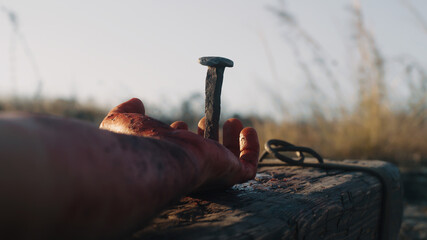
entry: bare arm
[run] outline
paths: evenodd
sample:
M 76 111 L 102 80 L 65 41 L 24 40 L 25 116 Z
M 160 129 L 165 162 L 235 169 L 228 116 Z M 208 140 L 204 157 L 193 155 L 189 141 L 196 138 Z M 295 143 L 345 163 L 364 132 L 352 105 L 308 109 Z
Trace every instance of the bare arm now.
M 140 227 L 173 200 L 203 185 L 229 186 L 251 178 L 255 175 L 258 152 L 258 141 L 254 130 L 246 129 L 241 136 L 240 160 L 236 156 L 236 134 L 232 133 L 234 141 L 225 140 L 230 150 L 219 144 L 182 129 L 175 129 L 145 116 L 141 110 L 143 106 L 139 100 L 133 99 L 113 109 L 102 123 L 103 128 L 137 136 L 132 136 L 108 132 L 78 121 L 44 116 L 24 115 L 15 115 L 3 116 L 0 120 L 0 211 L 0 227 L 4 229 L 3 233 L 18 238 L 45 238 L 57 236 L 66 237 L 104 238 L 120 236 Z M 227 131 L 236 133 L 238 124 L 232 123 Z M 182 124 L 177 123 L 174 127 L 182 128 Z

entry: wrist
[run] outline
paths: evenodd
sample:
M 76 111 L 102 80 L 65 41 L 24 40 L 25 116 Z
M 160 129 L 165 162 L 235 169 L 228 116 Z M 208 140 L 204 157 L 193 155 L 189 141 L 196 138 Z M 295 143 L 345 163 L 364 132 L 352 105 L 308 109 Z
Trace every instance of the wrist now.
M 165 140 L 172 143 L 181 149 L 186 152 L 186 158 L 190 161 L 192 166 L 196 169 L 194 173 L 195 174 L 194 181 L 190 184 L 193 188 L 189 191 L 192 191 L 204 184 L 211 179 L 213 174 L 209 159 L 208 152 L 208 147 L 207 140 L 196 134 L 185 130 L 176 130 L 171 132 L 166 135 L 161 137 L 161 140 Z M 179 161 L 181 159 L 176 159 Z

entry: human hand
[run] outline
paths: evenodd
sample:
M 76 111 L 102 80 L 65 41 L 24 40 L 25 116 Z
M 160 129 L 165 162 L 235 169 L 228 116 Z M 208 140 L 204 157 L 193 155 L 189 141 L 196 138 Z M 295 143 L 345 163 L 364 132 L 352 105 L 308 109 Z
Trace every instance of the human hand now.
M 201 186 L 209 188 L 228 187 L 254 178 L 257 168 L 259 153 L 259 144 L 256 131 L 252 128 L 244 128 L 239 119 L 230 119 L 225 122 L 223 128 L 223 145 L 219 144 L 218 141 L 203 138 L 205 125 L 204 117 L 198 124 L 198 134 L 190 132 L 186 123 L 179 121 L 173 123 L 169 126 L 155 119 L 148 117 L 145 113 L 145 109 L 143 104 L 138 98 L 133 98 L 119 105 L 112 109 L 101 123 L 100 128 L 118 133 L 155 138 L 160 140 L 174 143 L 178 145 L 192 157 L 194 157 L 199 166 L 200 172 L 199 182 L 195 183 L 195 189 Z

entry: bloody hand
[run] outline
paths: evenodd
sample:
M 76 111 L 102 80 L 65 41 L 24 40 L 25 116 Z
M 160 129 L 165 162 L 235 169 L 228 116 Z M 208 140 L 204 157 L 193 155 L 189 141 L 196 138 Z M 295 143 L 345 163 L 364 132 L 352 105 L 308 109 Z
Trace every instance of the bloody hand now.
M 143 104 L 138 98 L 133 98 L 117 106 L 110 111 L 101 124 L 99 128 L 119 133 L 146 137 L 150 137 L 165 141 L 168 141 L 178 145 L 197 161 L 200 164 L 201 178 L 195 189 L 201 186 L 218 187 L 231 186 L 254 178 L 257 168 L 259 153 L 259 144 L 256 131 L 252 128 L 243 128 L 242 123 L 237 119 L 230 119 L 225 122 L 223 128 L 223 145 L 213 140 L 203 138 L 204 130 L 204 118 L 198 123 L 198 135 L 189 131 L 186 123 L 179 121 L 173 123 L 169 126 L 155 119 L 148 117 L 145 113 L 145 109 Z

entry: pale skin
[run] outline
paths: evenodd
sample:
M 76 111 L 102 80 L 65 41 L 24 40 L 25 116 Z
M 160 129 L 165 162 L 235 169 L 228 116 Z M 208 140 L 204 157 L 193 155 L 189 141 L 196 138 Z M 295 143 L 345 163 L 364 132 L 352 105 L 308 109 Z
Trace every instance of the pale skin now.
M 252 128 L 244 128 L 238 119 L 229 119 L 223 126 L 223 144 L 202 137 L 204 126 L 203 118 L 199 123 L 198 134 L 188 131 L 185 122 L 175 122 L 170 126 L 147 116 L 142 101 L 134 98 L 113 108 L 100 125 L 101 130 L 89 124 L 80 121 L 47 116 L 24 114 L 0 114 L 0 235 L 22 239 L 71 238 L 103 239 L 125 236 L 135 230 L 140 229 L 165 207 L 186 194 L 200 189 L 209 190 L 227 187 L 252 179 L 256 174 L 259 152 L 259 145 L 256 131 Z

